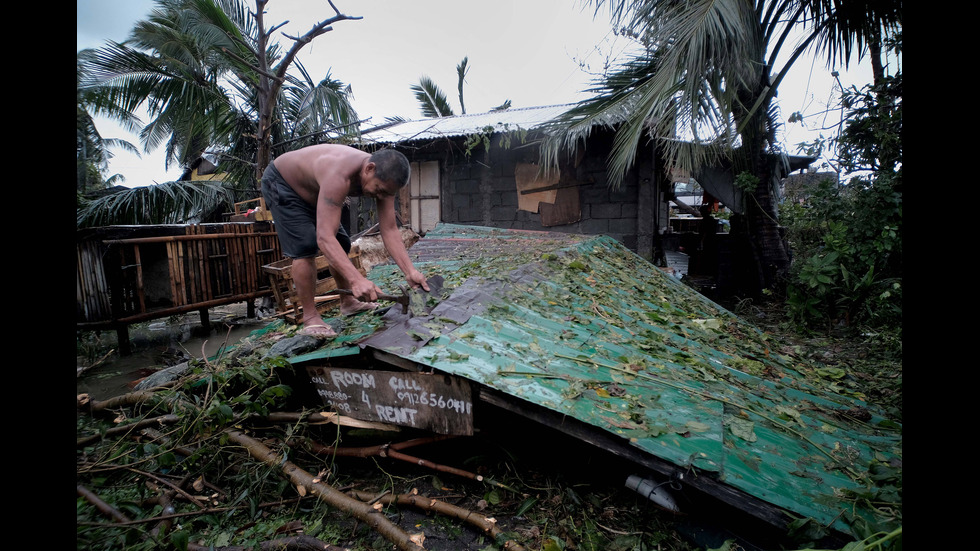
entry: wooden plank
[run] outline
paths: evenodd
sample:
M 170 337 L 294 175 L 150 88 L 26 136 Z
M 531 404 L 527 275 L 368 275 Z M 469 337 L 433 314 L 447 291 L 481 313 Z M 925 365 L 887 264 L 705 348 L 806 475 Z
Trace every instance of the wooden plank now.
M 210 308 L 227 304 L 249 300 L 268 295 L 264 292 L 256 292 L 242 295 L 227 297 L 206 302 L 182 306 L 156 309 L 151 311 L 122 317 L 116 320 L 115 323 L 124 324 L 130 324 L 151 319 L 155 319 L 172 315 L 198 310 L 202 308 Z
M 542 226 L 549 227 L 569 224 L 577 222 L 581 220 L 581 209 L 579 189 L 576 187 L 563 187 L 557 190 L 557 197 L 554 204 L 540 203 L 539 206 Z
M 136 292 L 138 300 L 140 312 L 146 311 L 145 293 L 142 266 L 140 255 L 140 248 L 138 244 L 133 247 L 136 270 Z
M 182 304 L 192 304 L 191 296 L 188 293 L 187 265 L 186 250 L 186 244 L 181 242 L 176 242 L 174 245 L 177 250 L 178 258 L 177 272 L 179 275 L 180 279 L 177 283 L 181 293 Z
M 144 238 L 137 238 L 106 240 L 102 242 L 108 245 L 115 244 L 131 244 L 160 243 L 176 241 L 197 240 L 202 239 L 206 240 L 227 237 L 235 237 L 236 234 L 227 232 L 216 234 L 188 235 L 163 236 Z M 264 232 L 260 235 L 276 236 L 275 232 Z
M 333 277 L 328 277 L 317 280 L 314 291 L 314 295 L 321 295 L 326 294 L 337 289 L 338 287 L 336 281 Z
M 230 289 L 233 294 L 241 287 L 244 280 L 242 270 L 243 268 L 241 260 L 243 257 L 243 250 L 240 238 L 240 226 L 234 226 L 235 233 L 235 237 L 229 239 L 229 252 L 240 261 L 231 263 L 232 277 L 230 283 Z
M 206 264 L 205 259 L 206 253 L 207 241 L 200 240 L 196 240 L 189 243 L 193 249 L 194 253 L 195 279 L 197 280 L 198 292 L 195 302 L 202 301 L 206 301 L 212 298 L 210 291 L 210 283 L 206 276 Z M 201 229 L 197 228 L 195 233 L 200 233 Z
M 224 255 L 222 259 L 216 266 L 220 267 L 218 280 L 220 284 L 216 294 L 220 296 L 231 292 L 233 276 L 232 274 L 233 266 L 234 252 L 230 247 L 227 238 L 222 238 L 214 241 Z
M 546 178 L 539 178 L 539 165 L 530 163 L 518 163 L 515 169 L 515 179 L 518 192 L 518 209 L 535 213 L 539 212 L 539 203 L 551 204 L 555 202 L 557 195 L 557 186 L 560 176 L 558 170 L 554 171 Z
M 188 303 L 194 303 L 199 302 L 198 287 L 199 289 L 198 276 L 196 266 L 196 259 L 194 252 L 199 241 L 187 241 L 178 244 L 184 258 L 183 267 L 186 272 L 182 271 L 184 278 L 184 288 L 188 298 Z M 185 228 L 185 232 L 194 232 L 194 226 L 192 225 Z
M 200 263 L 201 267 L 200 272 L 205 290 L 204 300 L 213 300 L 215 296 L 214 284 L 212 280 L 212 274 L 210 257 L 213 246 L 212 240 L 198 241 L 200 249 Z
M 308 367 L 307 371 L 318 394 L 326 405 L 341 414 L 367 421 L 381 422 L 427 430 L 440 434 L 473 435 L 473 408 L 470 385 L 465 379 L 444 374 L 383 371 L 320 367 Z
M 257 285 L 257 278 L 256 269 L 258 265 L 258 261 L 256 237 L 252 231 L 250 226 L 245 239 L 247 246 L 247 260 L 244 264 L 246 269 L 247 287 L 252 288 Z
M 170 242 L 165 245 L 167 253 L 167 260 L 171 291 L 171 304 L 174 306 L 181 306 L 177 284 L 179 280 L 179 276 L 176 272 L 176 252 L 174 249 L 175 242 Z

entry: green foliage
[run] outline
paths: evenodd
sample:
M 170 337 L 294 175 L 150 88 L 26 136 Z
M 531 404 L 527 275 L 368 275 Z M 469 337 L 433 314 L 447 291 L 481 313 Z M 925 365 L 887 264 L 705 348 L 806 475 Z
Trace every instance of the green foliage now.
M 473 150 L 482 145 L 484 150 L 488 154 L 490 146 L 490 141 L 495 129 L 493 126 L 486 126 L 478 132 L 468 135 L 464 142 L 464 154 L 468 159 L 472 154 Z
M 444 92 L 428 77 L 423 75 L 420 79 L 419 83 L 411 86 L 411 89 L 421 106 L 421 110 L 424 117 L 435 118 L 455 115 Z
M 127 41 L 79 53 L 79 96 L 86 99 L 94 114 L 108 116 L 139 132 L 142 148 L 147 152 L 163 145 L 168 161 L 187 167 L 207 152 L 222 156 L 218 167 L 238 189 L 254 189 L 256 182 L 255 173 L 261 148 L 270 144 L 280 152 L 329 139 L 343 141 L 358 120 L 350 102 L 351 89 L 328 75 L 317 83 L 293 56 L 283 56 L 283 48 L 274 40 L 260 41 L 260 29 L 244 0 L 156 0 L 156 7 L 146 20 L 137 21 Z M 280 74 L 282 87 L 262 85 L 259 66 L 263 74 Z M 145 108 L 150 120 L 144 125 L 131 115 Z M 264 52 L 255 46 L 266 43 Z M 259 108 L 270 104 L 269 111 Z
M 844 93 L 842 100 L 843 107 L 849 111 L 848 123 L 844 129 L 838 143 L 838 157 L 844 170 L 870 169 L 877 172 L 895 170 L 902 160 L 902 74 L 886 77 L 878 84 L 860 89 L 853 87 Z
M 233 192 L 221 182 L 195 181 L 176 181 L 155 185 L 132 188 L 81 204 L 76 212 L 77 228 L 125 224 L 161 224 L 184 223 L 194 219 L 203 219 L 221 207 L 231 208 Z
M 92 51 L 78 52 L 76 61 L 77 107 L 76 136 L 77 190 L 80 195 L 89 191 L 103 189 L 112 185 L 123 179 L 120 175 L 106 176 L 108 169 L 108 161 L 114 156 L 112 149 L 117 148 L 137 154 L 137 148 L 125 140 L 102 137 L 95 125 L 94 115 L 110 115 L 126 126 L 131 126 L 135 120 L 134 116 L 105 101 L 98 91 L 82 87 L 81 83 L 89 78 L 86 66 Z
M 838 187 L 825 181 L 814 192 L 805 205 L 787 205 L 781 213 L 781 221 L 788 229 L 787 234 L 796 255 L 791 283 L 787 286 L 787 302 L 792 317 L 800 326 L 868 324 L 874 326 L 901 324 L 902 277 L 901 268 L 902 245 L 901 240 L 902 214 L 901 195 L 889 178 L 880 178 L 874 186 L 863 180 L 853 180 L 849 185 Z
M 237 494 L 222 498 L 229 506 L 227 512 L 203 515 L 197 507 L 176 503 L 177 512 L 195 511 L 199 514 L 185 517 L 168 536 L 158 541 L 148 538 L 142 525 L 106 526 L 101 513 L 85 500 L 79 499 L 77 505 L 77 549 L 156 549 L 168 542 L 177 548 L 190 537 L 216 545 L 227 545 L 229 541 L 255 543 L 269 539 L 278 527 L 292 519 L 297 511 L 287 509 L 270 516 L 257 516 L 258 503 L 280 500 L 290 485 L 277 471 L 257 463 L 242 462 L 239 449 L 224 444 L 223 431 L 255 416 L 264 417 L 271 411 L 289 410 L 292 389 L 283 379 L 292 376 L 292 367 L 280 358 L 241 364 L 196 362 L 177 386 L 168 391 L 158 391 L 159 399 L 145 405 L 141 415 L 151 417 L 164 413 L 176 399 L 182 404 L 179 424 L 166 430 L 166 437 L 157 439 L 137 438 L 104 439 L 79 451 L 78 482 L 133 519 L 162 515 L 159 506 L 154 509 L 139 505 L 158 493 L 148 485 L 134 482 L 139 473 L 149 472 L 164 476 L 185 477 L 192 473 L 201 480 L 222 480 L 226 483 L 234 482 Z M 78 423 L 79 434 L 105 433 L 109 421 L 90 417 L 80 417 Z M 288 438 L 291 426 L 282 430 Z
M 901 327 L 902 311 L 902 77 L 899 73 L 861 91 L 854 89 L 843 93 L 842 104 L 846 110 L 845 122 L 839 137 L 833 140 L 801 145 L 806 148 L 837 147 L 841 167 L 860 174 L 841 186 L 826 179 L 813 187 L 801 203 L 783 205 L 780 215 L 796 258 L 787 292 L 787 304 L 790 315 L 801 327 L 866 325 L 873 327 Z
M 753 194 L 756 190 L 760 181 L 758 177 L 748 172 L 741 172 L 736 177 L 734 182 L 736 187 L 746 193 Z
M 503 149 L 509 149 L 516 138 L 522 144 L 526 142 L 527 130 L 519 126 L 514 129 L 510 129 L 510 125 L 505 123 L 497 126 L 489 125 L 474 133 L 467 136 L 464 142 L 464 153 L 467 158 L 471 156 L 473 151 L 481 145 L 488 158 L 492 139 L 495 135 L 498 137 L 498 145 Z

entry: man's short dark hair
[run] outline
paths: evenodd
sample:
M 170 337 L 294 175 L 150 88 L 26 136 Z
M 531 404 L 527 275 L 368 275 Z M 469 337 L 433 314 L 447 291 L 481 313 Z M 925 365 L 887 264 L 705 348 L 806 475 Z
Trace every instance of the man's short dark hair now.
M 382 149 L 371 155 L 370 159 L 375 165 L 375 173 L 378 178 L 387 183 L 397 185 L 399 189 L 409 182 L 410 174 L 410 167 L 408 159 L 400 152 L 393 149 Z

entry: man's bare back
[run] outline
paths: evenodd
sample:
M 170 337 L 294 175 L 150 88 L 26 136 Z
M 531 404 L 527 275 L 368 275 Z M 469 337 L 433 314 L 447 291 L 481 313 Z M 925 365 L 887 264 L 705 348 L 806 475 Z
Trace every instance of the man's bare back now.
M 335 186 L 339 188 L 329 190 L 331 196 L 348 195 L 353 191 L 356 196 L 360 194 L 359 172 L 365 160 L 370 158 L 370 154 L 348 146 L 333 144 L 322 144 L 307 147 L 282 154 L 274 160 L 275 166 L 287 183 L 299 196 L 312 205 L 316 204 L 321 184 Z

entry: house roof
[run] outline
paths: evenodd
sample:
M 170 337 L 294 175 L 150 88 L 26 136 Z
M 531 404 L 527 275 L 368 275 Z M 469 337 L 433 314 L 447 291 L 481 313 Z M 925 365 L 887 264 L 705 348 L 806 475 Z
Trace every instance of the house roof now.
M 440 138 L 450 138 L 471 135 L 482 131 L 491 126 L 495 131 L 518 130 L 531 130 L 551 120 L 570 108 L 572 104 L 507 109 L 482 113 L 413 120 L 384 125 L 361 132 L 361 143 L 370 144 L 410 143 L 417 141 L 425 141 Z
M 846 497 L 847 492 L 864 492 L 874 463 L 901 459 L 901 429 L 854 396 L 840 394 L 833 374 L 793 356 L 767 334 L 714 303 L 608 237 L 521 231 L 439 224 L 409 250 L 414 263 L 428 276 L 442 275 L 446 282 L 437 304 L 423 312 L 358 332 L 292 362 L 359 352 L 352 344 L 384 356 L 466 379 L 481 388 L 581 424 L 632 454 L 672 466 L 672 473 L 689 484 L 714 485 L 735 493 L 733 504 L 754 500 L 848 533 L 847 515 L 874 516 Z M 383 288 L 396 286 L 402 275 L 393 264 L 374 267 L 369 276 Z M 867 413 L 862 421 L 854 419 L 855 411 Z

